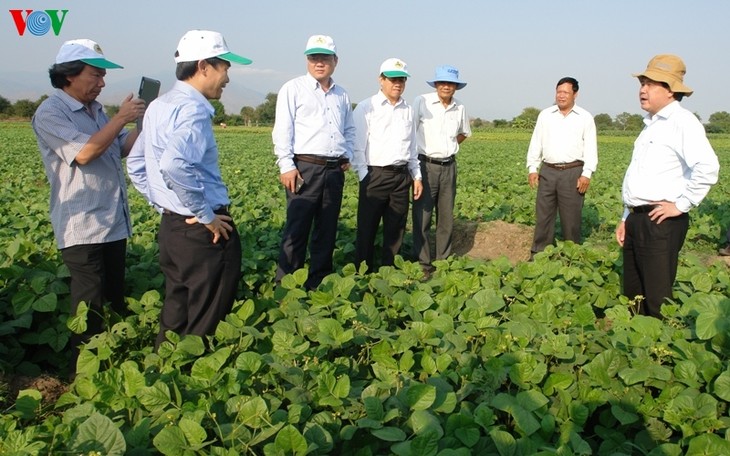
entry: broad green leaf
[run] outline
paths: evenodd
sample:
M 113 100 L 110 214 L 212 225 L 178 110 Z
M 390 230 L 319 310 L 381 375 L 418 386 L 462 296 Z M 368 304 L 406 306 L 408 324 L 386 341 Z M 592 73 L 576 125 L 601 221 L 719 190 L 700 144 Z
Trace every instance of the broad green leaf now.
M 707 433 L 692 438 L 689 443 L 685 456 L 707 456 L 726 455 L 730 454 L 730 441 L 723 439 L 715 434 Z
M 307 454 L 307 444 L 306 440 L 298 430 L 293 425 L 287 425 L 280 430 L 276 435 L 274 443 L 277 450 L 282 451 L 286 454 L 300 455 L 303 456 Z
M 376 437 L 381 440 L 392 442 L 400 442 L 405 440 L 407 436 L 404 431 L 399 428 L 398 427 L 383 427 L 379 429 L 372 429 L 370 432 Z
M 191 377 L 208 382 L 216 376 L 230 356 L 232 349 L 231 345 L 218 349 L 214 352 L 204 357 L 197 359 L 194 363 L 191 372 Z
M 87 329 L 87 319 L 88 307 L 86 303 L 82 301 L 78 305 L 76 314 L 70 317 L 67 321 L 67 326 L 73 333 L 78 334 L 83 334 Z
M 42 396 L 38 390 L 32 389 L 25 389 L 18 392 L 17 398 L 15 401 L 15 408 L 22 419 L 30 420 L 35 417 L 40 411 Z
M 418 435 L 412 440 L 411 449 L 414 455 L 425 456 L 434 456 L 438 453 L 439 440 L 442 434 L 432 429 Z
M 639 416 L 635 413 L 631 411 L 627 410 L 619 404 L 611 405 L 611 413 L 622 425 L 626 425 L 634 423 L 639 420 Z
M 187 447 L 187 443 L 184 432 L 177 426 L 166 426 L 154 437 L 153 442 L 156 449 L 161 453 L 167 456 L 183 456 Z
M 426 410 L 433 404 L 436 398 L 436 389 L 433 385 L 417 384 L 412 384 L 407 391 L 407 398 L 409 407 L 413 410 Z
M 505 302 L 503 297 L 498 291 L 490 289 L 482 289 L 473 296 L 472 298 L 482 310 L 488 314 L 494 313 L 505 307 Z
M 98 413 L 94 413 L 80 425 L 74 434 L 71 438 L 70 445 L 74 452 L 81 452 L 85 454 L 94 451 L 110 456 L 121 456 L 125 454 L 127 448 L 125 440 L 123 435 L 117 426 L 113 423 L 111 419 Z
M 140 388 L 137 397 L 141 404 L 150 411 L 162 408 L 170 404 L 171 400 L 170 390 L 166 384 L 161 381 L 157 381 L 153 386 Z
M 47 293 L 34 301 L 32 306 L 34 311 L 41 312 L 51 312 L 57 309 L 57 303 L 58 299 L 56 293 Z
M 365 397 L 363 400 L 364 407 L 368 418 L 379 421 L 383 420 L 385 414 L 381 400 L 377 397 Z
M 495 428 L 490 430 L 489 434 L 491 438 L 498 450 L 500 456 L 512 456 L 516 454 L 517 448 L 517 443 L 514 437 L 510 433 Z
M 420 435 L 434 430 L 439 436 L 443 436 L 443 430 L 440 421 L 437 417 L 425 410 L 415 410 L 411 415 L 408 422 L 416 435 Z
M 252 352 L 242 352 L 237 358 L 235 364 L 236 369 L 237 369 L 251 373 L 256 373 L 261 367 L 263 363 L 262 357 L 258 353 Z
M 714 391 L 717 396 L 726 401 L 730 403 L 730 371 L 725 371 L 718 376 L 715 380 L 713 386 Z
M 192 446 L 200 446 L 204 442 L 207 435 L 205 430 L 199 423 L 188 418 L 183 417 L 178 424 L 180 428 L 185 436 L 187 442 Z
M 131 397 L 135 397 L 139 390 L 145 386 L 145 381 L 144 374 L 139 371 L 137 364 L 132 361 L 124 361 L 120 367 L 124 377 L 124 390 L 127 395 Z

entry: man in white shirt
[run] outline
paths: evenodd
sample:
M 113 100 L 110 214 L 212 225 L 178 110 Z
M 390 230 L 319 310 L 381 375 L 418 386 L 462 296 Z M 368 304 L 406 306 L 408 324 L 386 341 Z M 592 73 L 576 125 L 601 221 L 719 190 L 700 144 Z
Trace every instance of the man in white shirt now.
M 409 193 L 412 186 L 414 201 L 421 197 L 422 188 L 421 173 L 415 146 L 415 127 L 412 109 L 402 97 L 409 74 L 405 62 L 396 58 L 390 58 L 381 63 L 379 80 L 381 88 L 377 94 L 359 103 L 353 113 L 356 134 L 353 157 L 353 168 L 360 180 L 357 222 L 356 251 L 356 265 L 365 261 L 370 271 L 374 270 L 375 239 L 381 219 L 383 220 L 383 245 L 381 257 L 381 265 L 392 265 L 402 243 L 406 225 L 409 206 Z
M 278 283 L 284 276 L 304 267 L 308 240 L 309 241 L 310 265 L 305 288 L 314 290 L 326 276 L 333 271 L 333 257 L 345 178 L 344 173 L 350 166 L 355 131 L 352 121 L 352 109 L 348 93 L 332 79 L 338 59 L 335 43 L 330 36 L 316 35 L 309 38 L 304 53 L 307 59 L 307 74 L 291 80 L 283 85 L 277 97 L 275 123 L 272 136 L 280 174 L 280 181 L 286 190 L 287 218 L 283 233 L 276 277 Z
M 571 77 L 563 77 L 556 85 L 556 104 L 541 111 L 538 117 L 527 154 L 528 182 L 531 188 L 537 188 L 536 211 L 536 223 L 531 251 L 531 258 L 554 241 L 556 211 L 559 215 L 563 239 L 577 243 L 581 242 L 582 211 L 585 195 L 598 162 L 597 153 L 596 127 L 592 116 L 589 112 L 575 104 L 579 89 L 578 81 Z
M 445 259 L 451 254 L 457 172 L 456 156 L 460 145 L 471 133 L 469 122 L 464 105 L 454 97 L 455 92 L 465 87 L 467 83 L 460 80 L 458 68 L 446 64 L 437 68 L 434 79 L 426 82 L 437 91 L 418 96 L 413 105 L 415 119 L 417 151 L 423 178 L 423 196 L 413 202 L 413 255 L 420 263 L 427 278 L 434 271 L 431 262 L 430 233 L 433 211 L 436 210 L 436 260 Z
M 616 238 L 623 251 L 623 293 L 638 304 L 641 314 L 661 318 L 661 306 L 665 299 L 672 297 L 672 289 L 677 273 L 678 255 L 685 239 L 689 223 L 688 212 L 702 201 L 718 178 L 719 168 L 718 159 L 707 138 L 703 127 L 694 114 L 679 105 L 683 97 L 692 95 L 693 91 L 682 82 L 687 69 L 682 60 L 674 55 L 658 55 L 651 59 L 644 73 L 634 74 L 640 81 L 639 99 L 642 109 L 648 112 L 644 120 L 645 126 L 635 142 L 632 157 L 623 182 L 622 194 L 625 210 L 616 231 Z

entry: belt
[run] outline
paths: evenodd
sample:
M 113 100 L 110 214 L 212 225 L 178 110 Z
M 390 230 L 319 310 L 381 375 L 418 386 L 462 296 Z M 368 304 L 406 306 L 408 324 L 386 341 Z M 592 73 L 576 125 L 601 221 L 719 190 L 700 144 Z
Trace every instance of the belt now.
M 440 159 L 428 157 L 427 155 L 422 154 L 418 154 L 419 160 L 438 165 L 445 166 L 455 162 L 455 158 L 453 155 L 445 159 Z
M 213 212 L 218 215 L 229 215 L 229 206 L 223 205 L 217 207 L 213 209 Z M 162 213 L 165 215 L 169 215 L 188 218 L 195 216 L 191 215 L 183 215 L 163 208 Z
M 349 163 L 349 159 L 345 157 L 330 157 L 307 154 L 294 154 L 294 161 L 300 161 L 319 165 L 324 166 L 327 168 L 338 168 L 344 164 Z
M 542 162 L 547 166 L 556 169 L 560 170 L 564 170 L 581 166 L 585 165 L 584 164 L 584 162 L 580 160 L 574 160 L 576 161 L 565 163 L 556 163 Z
M 639 205 L 641 206 L 629 207 L 630 214 L 631 213 L 647 213 L 652 211 L 657 206 L 651 205 Z
M 387 171 L 395 172 L 400 173 L 405 173 L 409 170 L 408 169 L 407 165 L 387 165 L 385 166 L 368 166 L 369 171 L 370 170 L 375 169 L 381 169 Z

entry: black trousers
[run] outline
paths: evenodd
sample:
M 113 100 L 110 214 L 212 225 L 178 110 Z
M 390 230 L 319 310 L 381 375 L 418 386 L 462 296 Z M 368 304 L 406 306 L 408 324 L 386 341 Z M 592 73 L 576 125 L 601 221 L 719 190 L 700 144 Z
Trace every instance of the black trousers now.
M 640 295 L 645 298 L 640 310 L 642 314 L 661 318 L 660 310 L 665 298 L 672 298 L 672 291 L 677 272 L 679 252 L 683 245 L 689 224 L 689 217 L 686 213 L 676 217 L 666 219 L 660 224 L 651 221 L 647 213 L 631 213 L 625 221 L 625 237 L 623 251 L 623 282 L 624 294 L 632 299 Z
M 277 283 L 284 276 L 304 267 L 306 258 L 307 244 L 309 243 L 310 264 L 308 278 L 304 286 L 308 289 L 314 289 L 320 284 L 325 276 L 333 272 L 333 252 L 335 247 L 338 224 L 341 207 L 345 177 L 344 173 L 340 167 L 329 167 L 298 160 L 297 167 L 305 182 L 298 195 L 286 190 L 287 206 L 287 218 L 282 237 L 276 276 Z
M 75 373 L 75 365 L 78 354 L 78 346 L 87 341 L 90 336 L 100 333 L 103 329 L 104 304 L 109 303 L 113 311 L 120 315 L 127 314 L 124 299 L 125 263 L 126 255 L 126 238 L 108 243 L 77 245 L 61 249 L 62 258 L 70 273 L 71 316 L 76 315 L 79 302 L 84 301 L 89 307 L 86 332 L 80 335 L 75 334 L 71 336 L 71 368 Z
M 559 214 L 563 239 L 581 243 L 581 233 L 582 211 L 585 195 L 579 193 L 576 187 L 583 170 L 582 166 L 562 170 L 552 168 L 544 165 L 540 168 L 536 202 L 536 222 L 533 243 L 531 250 L 533 254 L 544 250 L 546 246 L 552 244 L 555 239 L 555 216 Z
M 423 191 L 419 199 L 413 201 L 413 255 L 422 266 L 430 266 L 432 258 L 430 244 L 430 233 L 434 209 L 436 213 L 436 246 L 435 259 L 445 259 L 450 256 L 452 249 L 452 236 L 453 232 L 457 174 L 457 162 L 453 161 L 446 165 L 435 164 L 422 161 L 420 165 L 423 179 Z
M 214 333 L 216 326 L 230 311 L 236 295 L 241 274 L 241 244 L 239 235 L 235 227 L 227 240 L 221 237 L 215 245 L 212 241 L 213 235 L 202 223 L 187 224 L 185 215 L 163 214 L 158 239 L 160 252 L 159 257 L 160 266 L 166 281 L 164 302 L 160 318 L 160 331 L 157 336 L 156 347 L 166 340 L 165 331 L 172 331 L 180 335 L 194 334 L 202 336 Z
M 375 240 L 381 219 L 383 223 L 383 238 L 381 260 L 382 265 L 393 265 L 395 257 L 398 253 L 403 240 L 408 214 L 410 195 L 410 189 L 413 181 L 408 171 L 394 171 L 379 167 L 369 167 L 369 171 L 365 178 L 360 182 L 357 221 L 356 252 L 356 265 L 365 261 L 370 271 L 374 271 Z

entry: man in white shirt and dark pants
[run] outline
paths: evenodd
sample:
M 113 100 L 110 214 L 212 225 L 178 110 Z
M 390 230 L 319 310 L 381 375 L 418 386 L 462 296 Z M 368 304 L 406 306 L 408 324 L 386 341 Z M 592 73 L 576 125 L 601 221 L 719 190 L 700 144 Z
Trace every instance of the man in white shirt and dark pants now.
M 467 83 L 460 80 L 458 68 L 448 65 L 437 67 L 434 79 L 426 82 L 437 91 L 419 96 L 414 100 L 413 109 L 415 118 L 417 147 L 424 187 L 422 197 L 413 201 L 413 255 L 420 263 L 427 278 L 433 271 L 430 241 L 430 231 L 434 208 L 436 211 L 436 226 L 435 259 L 446 259 L 451 254 L 457 172 L 456 156 L 460 145 L 471 133 L 469 122 L 464 105 L 454 97 L 455 92 L 465 87 Z
M 578 81 L 571 77 L 563 77 L 556 85 L 556 104 L 541 111 L 538 117 L 527 154 L 528 182 L 531 188 L 537 187 L 536 212 L 536 222 L 533 244 L 531 248 L 531 258 L 554 242 L 556 210 L 559 215 L 563 239 L 577 243 L 581 242 L 582 211 L 585 195 L 598 162 L 597 153 L 596 127 L 592 116 L 589 112 L 575 104 L 579 89 Z
M 639 78 L 640 86 L 639 96 L 642 109 L 648 112 L 644 120 L 645 126 L 635 142 L 632 157 L 623 182 L 622 195 L 625 208 L 622 219 L 616 230 L 616 239 L 623 248 L 623 292 L 628 298 L 638 300 L 640 314 L 661 318 L 661 306 L 665 299 L 672 297 L 672 289 L 677 273 L 678 255 L 685 239 L 689 223 L 688 211 L 701 202 L 718 179 L 719 165 L 717 157 L 707 139 L 704 128 L 694 114 L 679 105 L 683 97 L 692 95 L 693 91 L 682 82 L 687 69 L 682 60 L 674 55 L 657 55 L 649 63 L 645 72 L 633 75 Z
M 409 194 L 412 186 L 414 201 L 421 197 L 422 188 L 421 173 L 415 146 L 415 127 L 412 109 L 402 97 L 409 74 L 405 62 L 396 58 L 390 58 L 381 63 L 379 80 L 381 88 L 377 94 L 359 103 L 353 112 L 356 134 L 355 138 L 353 168 L 360 179 L 356 242 L 356 265 L 365 261 L 370 271 L 374 271 L 375 238 L 381 219 L 383 220 L 383 242 L 381 260 L 382 265 L 392 265 L 402 243 L 409 209 Z
M 276 276 L 277 283 L 284 276 L 304 267 L 308 241 L 310 260 L 306 289 L 315 289 L 325 276 L 333 272 L 333 257 L 345 178 L 344 173 L 350 166 L 354 133 L 351 103 L 347 92 L 332 79 L 338 60 L 336 47 L 332 38 L 324 35 L 314 35 L 309 38 L 304 52 L 307 60 L 307 74 L 291 80 L 284 84 L 278 93 L 275 120 L 272 136 L 280 174 L 280 181 L 286 190 L 287 218 L 283 233 Z

